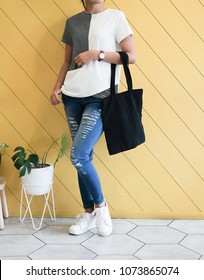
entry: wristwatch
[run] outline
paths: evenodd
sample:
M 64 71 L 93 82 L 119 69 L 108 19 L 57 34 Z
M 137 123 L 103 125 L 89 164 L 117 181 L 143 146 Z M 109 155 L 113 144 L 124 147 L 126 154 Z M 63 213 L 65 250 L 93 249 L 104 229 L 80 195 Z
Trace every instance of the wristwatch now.
M 105 55 L 104 51 L 100 50 L 99 57 L 98 56 L 98 61 L 103 61 L 105 57 Z

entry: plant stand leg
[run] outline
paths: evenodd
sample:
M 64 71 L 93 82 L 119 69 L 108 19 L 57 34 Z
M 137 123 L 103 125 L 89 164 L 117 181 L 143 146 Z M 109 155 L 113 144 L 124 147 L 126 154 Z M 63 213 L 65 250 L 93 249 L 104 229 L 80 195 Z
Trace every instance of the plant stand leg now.
M 53 187 L 51 187 L 51 193 L 52 201 L 52 212 L 51 213 L 51 211 L 49 204 L 49 201 L 47 205 L 50 216 L 52 220 L 52 221 L 56 221 L 56 213 L 55 209 L 54 194 Z M 46 200 L 46 195 L 44 195 L 44 196 Z
M 24 221 L 28 211 L 31 213 L 30 205 L 33 197 L 33 194 L 30 199 L 31 200 L 29 200 L 26 192 L 24 186 L 22 186 L 21 194 L 20 209 L 20 222 L 23 222 Z M 23 219 L 22 216 L 23 200 L 23 195 L 24 195 L 26 199 L 27 207 L 24 214 Z
M 24 186 L 22 185 L 21 197 L 20 208 L 20 222 L 23 222 L 25 219 L 27 212 L 29 212 L 33 227 L 35 230 L 39 230 L 41 228 L 45 213 L 47 207 L 52 220 L 55 221 L 56 219 L 55 207 L 54 200 L 53 186 L 52 185 L 48 193 L 43 195 L 45 200 L 45 202 L 42 215 L 40 219 L 40 223 L 38 227 L 36 227 L 33 217 L 30 205 L 31 205 L 32 200 L 34 195 L 33 194 L 29 200 Z M 23 219 L 22 216 L 22 210 L 23 196 L 25 196 L 27 207 L 24 214 Z M 53 216 L 50 208 L 48 199 L 49 199 L 50 194 L 51 192 L 52 200 Z

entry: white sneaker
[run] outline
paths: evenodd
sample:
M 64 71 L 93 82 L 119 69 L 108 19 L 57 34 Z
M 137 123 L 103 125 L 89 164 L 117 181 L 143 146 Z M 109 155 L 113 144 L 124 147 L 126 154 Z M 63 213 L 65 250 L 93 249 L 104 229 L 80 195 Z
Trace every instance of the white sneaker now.
M 99 235 L 104 237 L 110 235 L 112 232 L 112 222 L 109 211 L 107 204 L 103 207 L 99 208 L 95 208 L 94 212 L 91 214 L 95 213 L 96 217 L 96 222 L 98 236 Z
M 75 224 L 71 225 L 69 228 L 69 234 L 74 235 L 80 235 L 86 232 L 90 229 L 96 227 L 96 217 L 93 215 L 89 213 L 85 212 L 86 213 L 78 214 L 76 218 L 78 219 Z

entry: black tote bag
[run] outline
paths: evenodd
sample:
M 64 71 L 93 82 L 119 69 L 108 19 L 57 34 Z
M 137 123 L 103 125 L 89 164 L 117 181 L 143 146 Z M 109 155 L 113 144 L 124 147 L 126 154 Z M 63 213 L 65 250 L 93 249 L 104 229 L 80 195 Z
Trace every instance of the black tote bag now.
M 110 155 L 116 154 L 125 151 L 132 149 L 145 142 L 145 136 L 143 127 L 142 122 L 142 101 L 143 89 L 132 89 L 132 80 L 128 64 L 129 63 L 128 56 L 126 52 L 119 52 L 123 65 L 124 71 L 126 78 L 128 89 L 127 91 L 117 94 L 115 91 L 115 75 L 116 65 L 111 63 L 111 94 L 107 97 L 102 100 L 102 115 L 104 132 L 107 146 Z

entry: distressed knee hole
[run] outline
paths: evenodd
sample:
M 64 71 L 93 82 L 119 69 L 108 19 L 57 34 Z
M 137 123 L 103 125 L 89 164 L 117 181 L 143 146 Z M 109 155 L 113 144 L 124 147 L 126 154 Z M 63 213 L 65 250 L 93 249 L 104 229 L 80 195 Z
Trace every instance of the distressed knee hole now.
M 75 154 L 75 150 L 74 147 L 72 147 L 70 155 L 70 158 L 71 162 L 78 171 L 85 175 L 86 175 L 86 172 L 82 163 L 80 163 L 80 162 L 77 158 Z
M 92 131 L 92 130 L 96 124 L 98 119 L 100 118 L 101 114 L 101 109 L 93 111 L 92 115 L 85 113 L 83 114 L 83 118 L 82 118 L 84 126 L 82 133 L 82 138 L 85 139 L 86 139 L 87 135 L 90 132 L 88 131 Z

